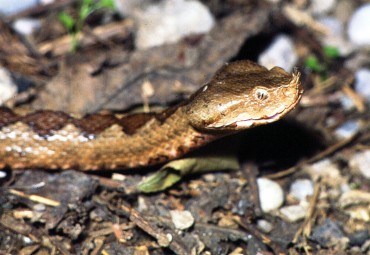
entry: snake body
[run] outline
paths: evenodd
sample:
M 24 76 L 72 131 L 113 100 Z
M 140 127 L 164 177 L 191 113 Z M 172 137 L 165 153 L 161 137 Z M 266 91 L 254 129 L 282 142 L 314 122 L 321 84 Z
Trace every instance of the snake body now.
M 120 117 L 110 114 L 96 114 L 88 115 L 82 118 L 76 118 L 62 112 L 46 111 L 40 111 L 25 115 L 19 115 L 6 108 L 0 108 L 0 168 L 9 167 L 13 169 L 28 169 L 32 168 L 55 169 L 76 169 L 85 171 L 106 169 L 107 170 L 134 168 L 162 163 L 181 156 L 190 151 L 226 135 L 245 129 L 275 121 L 282 117 L 297 105 L 303 92 L 299 79 L 300 74 L 296 71 L 290 74 L 280 68 L 276 67 L 269 70 L 259 65 L 249 61 L 239 61 L 226 65 L 217 72 L 212 79 L 187 100 L 160 113 L 142 113 Z

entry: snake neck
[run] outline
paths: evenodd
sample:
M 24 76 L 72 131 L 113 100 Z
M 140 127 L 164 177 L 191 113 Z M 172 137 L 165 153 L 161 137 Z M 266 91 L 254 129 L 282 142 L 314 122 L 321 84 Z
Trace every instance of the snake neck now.
M 57 169 L 98 170 L 104 169 L 108 170 L 134 168 L 163 163 L 167 161 L 178 157 L 213 140 L 218 136 L 214 134 L 208 134 L 194 129 L 188 122 L 183 106 L 178 106 L 169 109 L 159 114 L 136 114 L 121 118 L 114 118 L 114 122 L 105 115 L 91 115 L 82 119 L 77 119 L 58 112 L 46 111 L 24 116 L 19 116 L 7 110 L 8 117 L 2 109 L 0 121 L 1 126 L 0 133 L 0 167 L 10 167 L 14 169 L 25 169 L 34 168 Z

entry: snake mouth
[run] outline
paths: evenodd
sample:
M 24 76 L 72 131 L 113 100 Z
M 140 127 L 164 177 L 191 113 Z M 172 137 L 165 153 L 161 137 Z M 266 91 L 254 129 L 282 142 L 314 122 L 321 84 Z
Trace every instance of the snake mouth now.
M 235 129 L 243 129 L 252 127 L 264 124 L 266 124 L 274 122 L 278 120 L 285 114 L 283 114 L 284 110 L 283 112 L 277 113 L 274 115 L 268 117 L 256 119 L 252 119 L 237 121 L 227 126 L 234 128 Z

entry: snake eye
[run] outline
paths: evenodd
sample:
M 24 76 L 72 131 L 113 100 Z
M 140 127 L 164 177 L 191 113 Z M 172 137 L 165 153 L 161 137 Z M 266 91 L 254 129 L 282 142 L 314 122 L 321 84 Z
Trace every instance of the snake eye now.
M 257 88 L 259 89 L 256 89 L 255 93 L 255 97 L 259 100 L 263 101 L 266 100 L 269 96 L 269 94 L 267 90 L 261 88 Z

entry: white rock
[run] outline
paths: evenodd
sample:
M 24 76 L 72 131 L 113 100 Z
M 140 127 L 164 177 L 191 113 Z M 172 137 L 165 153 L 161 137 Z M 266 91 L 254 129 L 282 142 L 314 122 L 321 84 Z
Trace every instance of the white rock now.
M 292 40 L 288 36 L 284 35 L 278 35 L 273 42 L 259 57 L 258 62 L 262 65 L 268 67 L 266 68 L 271 68 L 275 66 L 279 66 L 288 71 L 292 70 L 298 59 Z
M 170 213 L 172 221 L 176 228 L 180 230 L 184 230 L 190 227 L 194 224 L 194 218 L 190 212 L 189 211 L 171 210 Z
M 370 103 L 370 69 L 366 68 L 361 68 L 355 72 L 355 82 L 354 86 L 356 93 L 357 93 L 366 99 L 366 101 Z
M 315 180 L 319 178 L 319 176 L 322 180 L 322 182 L 333 187 L 338 187 L 338 188 L 344 183 L 346 183 L 346 179 L 342 176 L 338 167 L 338 166 L 328 159 L 323 159 L 311 165 L 310 165 L 304 167 L 308 174 L 310 174 L 311 178 L 311 179 Z
M 280 208 L 279 213 L 280 211 L 281 216 L 290 222 L 295 222 L 304 218 L 306 215 L 308 208 L 308 204 L 306 203 L 307 204 L 293 205 L 287 206 Z
M 43 5 L 50 4 L 56 1 L 54 0 L 39 0 L 39 3 Z
M 290 194 L 294 197 L 301 201 L 303 200 L 303 201 L 307 200 L 307 197 L 312 195 L 314 190 L 313 182 L 311 180 L 307 179 L 296 179 L 291 185 L 290 190 Z
M 342 125 L 335 129 L 334 134 L 335 132 L 336 137 L 337 137 L 340 139 L 348 139 L 356 134 L 359 130 L 361 126 L 361 125 L 360 121 L 357 121 L 351 120 L 342 124 Z
M 326 1 L 318 0 L 312 0 L 310 8 L 312 13 L 318 15 L 326 13 L 332 10 L 336 3 L 336 0 L 324 0 Z
M 369 28 L 370 20 L 370 4 L 365 4 L 356 10 L 353 14 L 348 24 L 348 28 L 347 31 L 350 41 L 358 45 L 370 45 L 370 26 Z
M 20 0 L 14 1 L 4 0 L 0 0 L 0 13 L 2 13 L 6 15 L 10 15 L 15 14 L 24 10 L 28 8 L 30 8 L 37 5 L 38 4 L 38 0 Z
M 30 35 L 35 31 L 40 29 L 41 27 L 41 23 L 40 21 L 36 19 L 26 18 L 16 20 L 13 24 L 13 28 L 18 32 L 21 34 L 26 35 Z
M 349 162 L 350 167 L 355 169 L 359 171 L 365 178 L 370 179 L 370 150 L 366 150 L 364 151 L 360 151 L 353 155 Z
M 276 4 L 282 1 L 280 0 L 266 0 L 269 2 L 273 4 Z
M 350 110 L 356 107 L 355 106 L 353 99 L 343 93 L 344 92 L 339 91 L 338 93 L 339 97 L 338 98 L 343 109 L 346 110 Z
M 150 5 L 150 0 L 114 0 L 114 4 L 118 12 L 123 16 L 131 16 L 135 13 L 133 12 L 139 11 L 146 6 Z
M 328 28 L 328 34 L 322 35 L 321 41 L 322 41 L 325 46 L 335 47 L 338 49 L 339 53 L 341 56 L 345 56 L 353 52 L 354 48 L 355 48 L 345 37 L 345 32 L 343 23 L 338 19 L 334 17 L 330 16 L 325 16 L 323 17 L 318 19 L 318 22 Z
M 6 177 L 7 176 L 6 172 L 0 170 L 0 179 L 2 179 Z
M 138 203 L 137 210 L 140 212 L 144 212 L 142 211 L 148 210 L 149 206 L 147 201 L 144 197 L 140 196 L 138 198 Z
M 156 5 L 151 5 L 146 8 L 145 11 L 137 11 L 133 13 L 134 17 L 138 24 L 138 29 L 136 37 L 136 44 L 137 48 L 142 49 L 158 46 L 167 43 L 173 43 L 178 41 L 185 36 L 193 34 L 198 34 L 207 33 L 213 27 L 215 22 L 213 16 L 205 5 L 197 1 L 169 0 Z
M 282 189 L 279 184 L 271 180 L 264 178 L 258 178 L 257 181 L 259 192 L 261 207 L 264 212 L 269 212 L 278 208 L 283 204 L 284 200 L 284 194 Z
M 35 210 L 37 212 L 44 212 L 46 209 L 46 205 L 44 204 L 38 203 L 36 204 L 32 207 L 34 211 Z
M 33 244 L 33 240 L 31 238 L 24 236 L 22 238 L 24 243 L 27 244 Z
M 344 208 L 357 205 L 364 205 L 369 204 L 370 206 L 370 192 L 362 191 L 364 190 L 350 190 L 350 191 L 343 193 L 340 197 L 338 201 L 338 205 L 340 208 Z
M 263 219 L 261 219 L 257 221 L 257 224 L 258 228 L 262 230 L 263 232 L 268 233 L 273 229 L 273 227 L 271 223 Z
M 349 183 L 343 183 L 340 187 L 339 193 L 337 194 L 341 194 L 349 191 L 353 189 L 352 188 Z
M 0 68 L 0 105 L 4 103 L 7 100 L 16 95 L 17 91 L 17 88 L 15 84 L 14 84 L 9 72 L 5 69 L 4 68 Z
M 330 16 L 324 16 L 320 18 L 317 21 L 324 25 L 328 28 L 330 34 L 333 35 L 338 36 L 342 36 L 344 32 L 344 30 L 342 22 L 334 17 Z
M 345 209 L 343 211 L 350 216 L 352 220 L 357 220 L 360 222 L 370 222 L 370 193 L 362 190 L 351 190 L 341 195 L 341 196 L 338 201 L 338 206 L 343 209 Z

